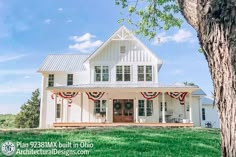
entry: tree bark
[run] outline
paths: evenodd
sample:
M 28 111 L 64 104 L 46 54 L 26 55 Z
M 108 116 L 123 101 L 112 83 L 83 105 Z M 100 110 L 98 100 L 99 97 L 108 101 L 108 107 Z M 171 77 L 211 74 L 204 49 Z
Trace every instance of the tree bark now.
M 189 24 L 193 26 L 197 32 L 201 47 L 207 60 L 213 82 L 214 89 L 215 103 L 217 106 L 220 119 L 221 135 L 221 156 L 226 157 L 236 157 L 236 0 L 195 0 L 196 7 L 195 5 L 195 10 L 190 12 L 189 10 L 194 9 L 193 4 L 191 4 L 194 0 L 177 0 L 180 6 L 182 13 L 189 23 Z M 195 14 L 191 15 L 191 12 Z

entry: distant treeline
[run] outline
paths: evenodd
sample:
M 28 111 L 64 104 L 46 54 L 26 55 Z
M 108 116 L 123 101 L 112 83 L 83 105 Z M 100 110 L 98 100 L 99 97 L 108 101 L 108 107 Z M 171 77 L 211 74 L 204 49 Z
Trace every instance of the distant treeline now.
M 15 128 L 15 119 L 16 115 L 10 114 L 0 114 L 0 128 Z

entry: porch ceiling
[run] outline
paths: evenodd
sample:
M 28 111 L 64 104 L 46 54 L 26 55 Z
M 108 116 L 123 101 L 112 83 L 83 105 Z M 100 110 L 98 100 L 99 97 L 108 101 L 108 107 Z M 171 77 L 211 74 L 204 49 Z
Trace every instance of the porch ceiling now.
M 83 84 L 79 85 L 67 86 L 62 86 L 48 87 L 47 90 L 54 92 L 96 92 L 94 91 L 99 92 L 194 92 L 200 89 L 198 86 L 186 86 L 174 85 L 170 85 L 150 84 Z

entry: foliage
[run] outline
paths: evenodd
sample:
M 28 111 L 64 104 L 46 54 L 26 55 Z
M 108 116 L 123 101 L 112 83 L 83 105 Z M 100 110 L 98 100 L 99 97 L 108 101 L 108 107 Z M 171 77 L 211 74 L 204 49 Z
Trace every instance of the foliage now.
M 186 128 L 174 128 L 128 127 L 116 127 L 114 128 L 99 128 L 93 129 L 71 130 L 67 129 L 63 130 L 40 131 L 34 130 L 29 131 L 5 132 L 0 132 L 0 144 L 4 141 L 11 139 L 12 141 L 17 142 L 28 143 L 33 141 L 52 142 L 58 142 L 65 143 L 69 142 L 74 143 L 78 143 L 82 141 L 87 141 L 95 146 L 90 149 L 85 149 L 90 151 L 89 156 L 104 157 L 112 157 L 116 156 L 125 157 L 163 157 L 170 156 L 176 157 L 207 156 L 215 157 L 220 156 L 220 133 L 218 129 L 208 129 Z M 84 148 L 79 150 L 85 150 Z
M 38 127 L 39 123 L 40 104 L 40 100 L 39 97 L 40 93 L 39 92 L 39 88 L 32 93 L 32 95 L 31 99 L 27 101 L 28 102 L 21 106 L 21 109 L 20 113 L 17 114 L 15 120 L 16 127 L 21 128 L 34 128 Z
M 124 17 L 117 22 L 122 22 L 126 21 L 128 23 L 136 26 L 137 28 L 135 32 L 135 33 L 144 35 L 145 36 L 149 37 L 149 39 L 151 39 L 155 37 L 157 30 L 158 29 L 162 29 L 167 30 L 172 27 L 180 27 L 182 21 L 179 17 L 178 19 L 176 12 L 177 14 L 179 12 L 179 8 L 175 0 L 137 0 L 133 1 L 125 0 L 115 0 L 116 4 L 119 5 L 124 9 L 128 8 L 127 15 L 123 13 Z
M 196 86 L 195 83 L 185 81 L 184 83 L 183 81 L 184 85 L 189 86 Z
M 0 128 L 14 128 L 15 126 L 14 122 L 15 118 L 15 115 L 11 114 L 0 114 Z

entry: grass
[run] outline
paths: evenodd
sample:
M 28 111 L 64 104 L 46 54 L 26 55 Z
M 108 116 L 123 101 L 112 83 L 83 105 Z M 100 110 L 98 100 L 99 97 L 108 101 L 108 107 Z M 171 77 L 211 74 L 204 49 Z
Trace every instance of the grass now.
M 29 131 L 17 131 L 19 132 L 10 131 L 0 132 L 0 145 L 3 141 L 10 140 L 16 142 L 30 143 L 32 141 L 41 141 L 45 142 L 54 141 L 67 143 L 66 142 L 78 143 L 82 141 L 86 141 L 93 144 L 93 148 L 89 148 L 90 154 L 84 156 L 111 157 L 115 156 L 126 157 L 130 156 L 151 157 L 188 157 L 197 156 L 199 157 L 204 156 L 215 157 L 220 156 L 220 134 L 219 130 L 213 129 L 187 128 L 161 128 L 127 127 L 118 127 L 114 128 L 98 128 L 94 129 L 72 130 L 61 130 L 39 131 L 35 130 Z

